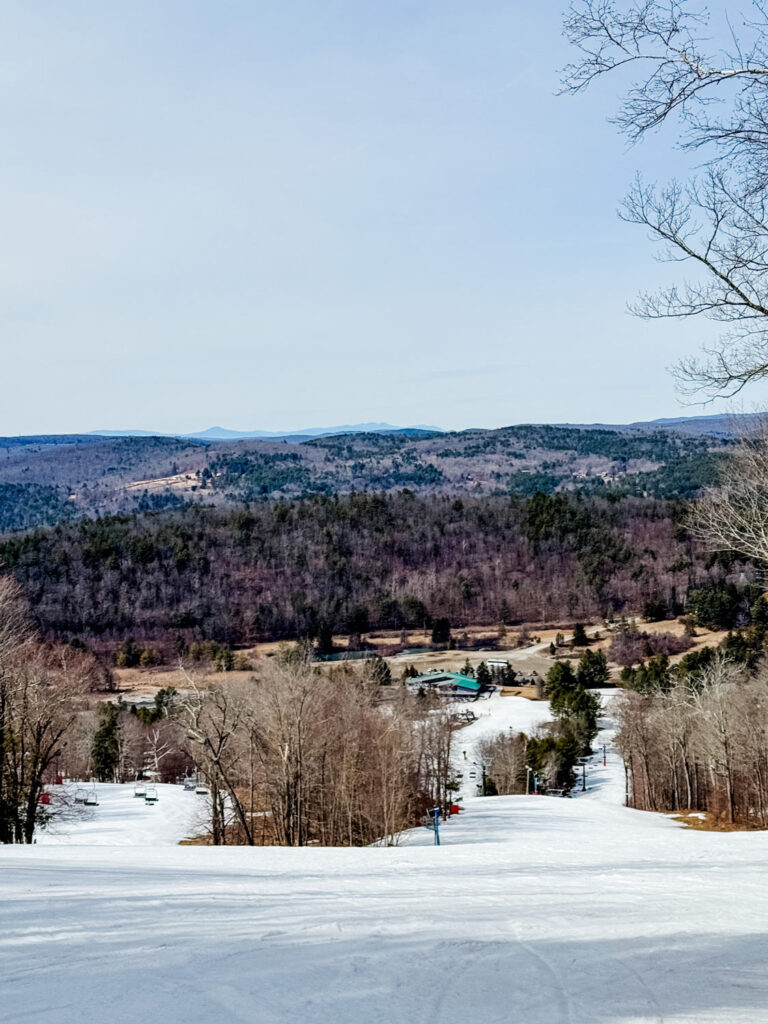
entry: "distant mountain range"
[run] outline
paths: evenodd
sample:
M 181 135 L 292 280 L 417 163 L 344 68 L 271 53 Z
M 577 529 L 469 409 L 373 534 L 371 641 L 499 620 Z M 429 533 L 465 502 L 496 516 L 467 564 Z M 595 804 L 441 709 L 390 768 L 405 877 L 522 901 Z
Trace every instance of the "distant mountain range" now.
M 397 433 L 403 434 L 442 433 L 441 428 L 424 425 L 401 427 L 386 423 L 372 422 L 328 427 L 317 427 L 279 432 L 258 430 L 238 431 L 216 426 L 198 432 L 182 434 L 173 434 L 140 430 L 99 430 L 88 432 L 92 435 L 102 437 L 144 437 L 153 436 L 180 437 L 185 439 L 205 441 L 272 440 L 290 440 L 297 442 L 311 438 L 343 434 L 372 433 L 384 434 Z
M 141 430 L 91 430 L 87 436 L 102 437 L 172 437 L 207 442 L 253 440 L 289 441 L 299 443 L 314 438 L 344 434 L 372 433 L 409 435 L 427 433 L 446 433 L 443 428 L 423 424 L 401 427 L 384 422 L 370 422 L 326 427 L 314 427 L 297 430 L 279 431 L 249 430 L 239 431 L 217 426 L 193 433 L 172 433 Z M 662 418 L 649 421 L 637 421 L 627 424 L 592 423 L 588 424 L 558 423 L 554 425 L 581 430 L 640 431 L 644 432 L 660 430 L 677 432 L 696 436 L 705 435 L 720 437 L 731 437 L 756 418 L 756 414 L 716 414 L 704 416 Z
M 447 432 L 424 426 L 400 428 L 387 423 L 367 423 L 287 432 L 237 431 L 216 427 L 189 435 L 159 435 L 146 431 L 100 431 L 89 434 L 0 438 L 0 534 L 89 516 L 148 512 L 194 504 L 212 505 L 357 492 L 394 492 L 404 489 L 425 494 L 519 495 L 571 490 L 594 494 L 691 497 L 716 480 L 718 468 L 747 417 L 708 416 L 670 419 L 621 425 L 529 425 Z
M 582 424 L 562 423 L 553 425 L 582 430 L 607 430 L 621 432 L 635 431 L 639 432 L 660 431 L 680 433 L 695 436 L 707 435 L 715 437 L 732 438 L 748 427 L 750 423 L 762 418 L 762 414 L 752 413 L 748 414 L 716 414 L 705 416 L 662 418 L 649 421 L 637 421 L 626 424 L 616 424 L 598 423 Z

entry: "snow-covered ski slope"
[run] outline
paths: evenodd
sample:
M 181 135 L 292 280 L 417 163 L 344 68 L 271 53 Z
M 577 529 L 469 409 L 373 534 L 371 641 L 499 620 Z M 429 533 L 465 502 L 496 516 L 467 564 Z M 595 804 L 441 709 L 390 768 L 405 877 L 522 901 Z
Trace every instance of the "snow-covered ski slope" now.
M 340 1024 L 435 1022 L 441 1024 L 595 1024 L 644 1021 L 768 1024 L 768 834 L 719 834 L 685 831 L 665 817 L 631 811 L 620 806 L 622 772 L 609 750 L 609 766 L 590 769 L 588 793 L 570 800 L 539 797 L 469 798 L 464 813 L 444 826 L 439 849 L 426 829 L 410 834 L 401 848 L 335 849 L 271 849 L 49 845 L 0 849 L 0 1022 L 56 1024 L 207 1024 L 213 1022 Z M 462 734 L 462 741 L 492 725 L 481 718 Z M 492 717 L 511 715 L 511 705 L 492 707 Z
M 182 840 L 201 833 L 206 825 L 208 798 L 184 790 L 181 786 L 162 784 L 154 786 L 159 801 L 153 805 L 146 804 L 144 799 L 135 797 L 133 785 L 98 783 L 92 787 L 98 800 L 98 807 L 86 807 L 72 804 L 75 788 L 74 784 L 64 785 L 62 795 L 58 786 L 53 788 L 54 809 L 63 797 L 69 803 L 66 810 L 56 814 L 46 828 L 38 831 L 37 843 L 45 845 L 75 844 L 80 845 L 176 846 Z

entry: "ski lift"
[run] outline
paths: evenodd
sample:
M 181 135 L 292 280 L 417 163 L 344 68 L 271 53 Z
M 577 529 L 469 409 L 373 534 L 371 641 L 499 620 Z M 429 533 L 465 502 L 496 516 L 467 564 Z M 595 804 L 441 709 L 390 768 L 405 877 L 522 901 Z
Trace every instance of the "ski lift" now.
M 195 793 L 198 795 L 207 795 L 208 789 L 204 783 L 200 782 L 195 785 Z
M 74 803 L 84 804 L 86 801 L 86 792 L 85 787 L 78 785 L 75 790 L 74 795 Z
M 183 781 L 183 787 L 184 791 L 195 791 L 196 787 L 196 780 L 192 777 L 185 777 Z
M 145 798 L 147 791 L 147 786 L 146 782 L 141 780 L 137 780 L 134 784 L 134 798 Z
M 83 802 L 85 806 L 98 806 L 98 801 L 95 783 L 91 783 L 91 785 L 88 789 L 84 791 L 85 793 Z
M 159 798 L 158 799 L 157 786 L 146 786 L 146 792 L 144 797 L 146 805 L 153 805 L 157 803 Z

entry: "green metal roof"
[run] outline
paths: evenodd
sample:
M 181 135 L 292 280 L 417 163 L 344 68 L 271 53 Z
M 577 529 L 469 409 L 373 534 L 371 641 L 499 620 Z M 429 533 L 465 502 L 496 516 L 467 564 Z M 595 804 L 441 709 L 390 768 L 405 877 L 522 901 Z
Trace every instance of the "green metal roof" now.
M 416 684 L 421 683 L 425 683 L 433 685 L 442 682 L 452 682 L 461 688 L 471 690 L 476 692 L 480 690 L 480 684 L 477 680 L 455 672 L 434 672 L 423 674 L 413 678 L 409 681 Z

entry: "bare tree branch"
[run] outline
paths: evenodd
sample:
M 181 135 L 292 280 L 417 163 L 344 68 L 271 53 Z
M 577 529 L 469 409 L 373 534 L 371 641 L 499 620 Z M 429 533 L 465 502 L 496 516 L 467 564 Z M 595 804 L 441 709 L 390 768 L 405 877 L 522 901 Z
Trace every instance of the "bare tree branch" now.
M 763 0 L 752 0 L 753 18 L 743 22 L 738 33 L 731 19 L 725 18 L 732 50 L 712 49 L 705 35 L 713 22 L 705 6 L 685 0 L 650 0 L 624 5 L 610 0 L 574 0 L 564 23 L 565 34 L 581 56 L 563 72 L 563 92 L 580 93 L 603 75 L 629 68 L 640 72 L 639 80 L 630 84 L 614 122 L 633 143 L 642 139 L 649 131 L 668 122 L 676 124 L 678 147 L 705 152 L 705 172 L 683 185 L 674 181 L 660 188 L 637 181 L 625 201 L 621 214 L 626 221 L 644 226 L 661 247 L 663 260 L 691 264 L 693 279 L 652 294 L 642 294 L 631 311 L 651 319 L 701 316 L 729 326 L 717 345 L 704 350 L 703 358 L 684 360 L 674 370 L 682 393 L 730 397 L 751 382 L 768 376 L 768 213 L 768 10 Z

